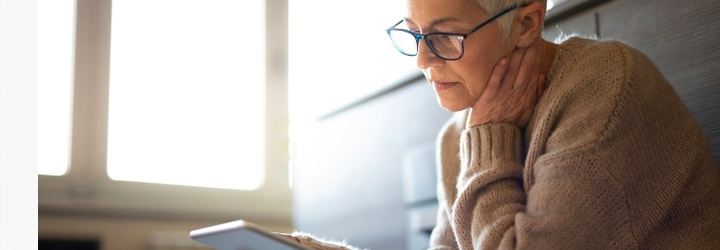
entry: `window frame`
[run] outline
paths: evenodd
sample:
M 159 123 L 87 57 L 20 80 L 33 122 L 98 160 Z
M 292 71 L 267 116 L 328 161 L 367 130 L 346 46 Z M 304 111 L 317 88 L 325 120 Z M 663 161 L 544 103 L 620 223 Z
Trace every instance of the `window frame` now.
M 75 16 L 74 60 L 70 158 L 66 174 L 61 176 L 38 175 L 38 214 L 79 215 L 132 218 L 177 219 L 189 220 L 193 218 L 223 220 L 252 217 L 258 223 L 289 223 L 291 219 L 291 195 L 288 170 L 287 91 L 287 0 L 266 0 L 266 94 L 265 179 L 258 189 L 248 191 L 120 181 L 111 180 L 107 174 L 108 101 L 112 0 L 76 0 Z

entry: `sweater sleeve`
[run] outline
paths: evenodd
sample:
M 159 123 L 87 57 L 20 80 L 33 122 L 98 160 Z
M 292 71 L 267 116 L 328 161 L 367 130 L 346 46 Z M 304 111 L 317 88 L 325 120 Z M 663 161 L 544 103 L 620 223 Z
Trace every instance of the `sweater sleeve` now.
M 461 169 L 457 184 L 459 192 L 454 204 L 452 216 L 461 249 L 632 249 L 635 240 L 628 224 L 627 209 L 623 190 L 606 169 L 602 160 L 591 152 L 535 163 L 547 169 L 546 173 L 538 176 L 531 190 L 527 194 L 523 188 L 523 166 L 520 159 L 520 132 L 518 128 L 508 124 L 497 123 L 478 126 L 468 129 L 461 139 Z
M 446 199 L 443 197 L 439 197 L 439 203 L 436 221 L 436 224 L 431 234 L 430 239 L 430 245 L 428 250 L 453 250 L 457 249 L 457 245 L 449 219 L 449 210 L 444 201 Z M 438 194 L 442 196 L 443 191 L 439 190 Z
M 520 143 L 522 142 L 519 128 L 505 123 L 491 123 L 473 127 L 465 130 L 460 139 L 460 171 L 457 181 L 457 188 L 458 192 L 452 211 L 452 218 L 460 249 L 482 249 L 513 248 L 515 239 L 514 230 L 515 215 L 524 211 L 525 195 L 522 188 L 522 166 L 520 158 Z
M 451 215 L 453 200 L 456 196 L 457 190 L 455 186 L 456 178 L 459 172 L 459 162 L 457 161 L 459 153 L 458 144 L 461 132 L 465 126 L 467 111 L 455 113 L 452 119 L 448 120 L 441 129 L 436 142 L 436 154 L 437 174 L 438 178 L 437 189 L 438 209 L 436 219 L 436 224 L 430 236 L 429 250 L 451 250 L 458 249 L 458 244 L 456 240 L 451 222 Z

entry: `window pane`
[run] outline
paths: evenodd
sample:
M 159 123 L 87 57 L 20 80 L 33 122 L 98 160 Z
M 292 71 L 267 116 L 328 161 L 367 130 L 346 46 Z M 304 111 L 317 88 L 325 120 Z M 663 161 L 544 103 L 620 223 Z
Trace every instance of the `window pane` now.
M 259 0 L 245 1 L 226 0 L 196 1 L 161 0 L 124 0 L 113 2 L 109 109 L 108 174 L 112 179 L 120 180 L 237 189 L 255 189 L 262 183 L 264 172 L 264 137 L 265 53 L 264 2 Z
M 73 45 L 75 4 L 75 0 L 38 0 L 38 157 L 38 174 L 45 175 L 64 175 L 67 169 L 69 154 L 70 121 L 71 113 Z
M 405 14 L 404 1 L 369 0 L 363 1 L 309 0 L 289 1 L 289 82 L 291 119 L 300 116 L 317 116 L 334 110 L 389 85 L 395 81 L 410 74 L 419 74 L 414 57 L 404 56 L 395 49 L 385 30 L 403 18 Z M 328 11 L 316 11 L 322 9 Z

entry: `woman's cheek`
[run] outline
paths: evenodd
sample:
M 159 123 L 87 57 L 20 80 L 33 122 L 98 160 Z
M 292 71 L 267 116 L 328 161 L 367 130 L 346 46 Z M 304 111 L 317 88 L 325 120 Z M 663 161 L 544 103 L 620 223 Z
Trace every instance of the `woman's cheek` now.
M 487 66 L 481 63 L 478 63 L 479 67 L 476 67 L 474 70 L 467 72 L 468 77 L 467 77 L 468 89 L 469 94 L 475 101 L 479 98 L 484 90 L 486 85 L 489 78 L 489 72 L 490 72 L 487 68 Z

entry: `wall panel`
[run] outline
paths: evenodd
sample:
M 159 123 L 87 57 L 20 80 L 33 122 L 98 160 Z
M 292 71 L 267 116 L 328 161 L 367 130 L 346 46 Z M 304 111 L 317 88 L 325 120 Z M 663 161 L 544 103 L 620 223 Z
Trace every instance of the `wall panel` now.
M 631 1 L 619 1 L 598 10 L 598 23 L 601 38 L 619 40 L 640 50 L 650 58 L 674 87 L 690 111 L 696 118 L 711 141 L 716 161 L 720 161 L 720 38 L 720 18 L 716 17 L 720 9 L 720 1 L 709 0 L 678 1 L 674 0 L 635 0 Z

